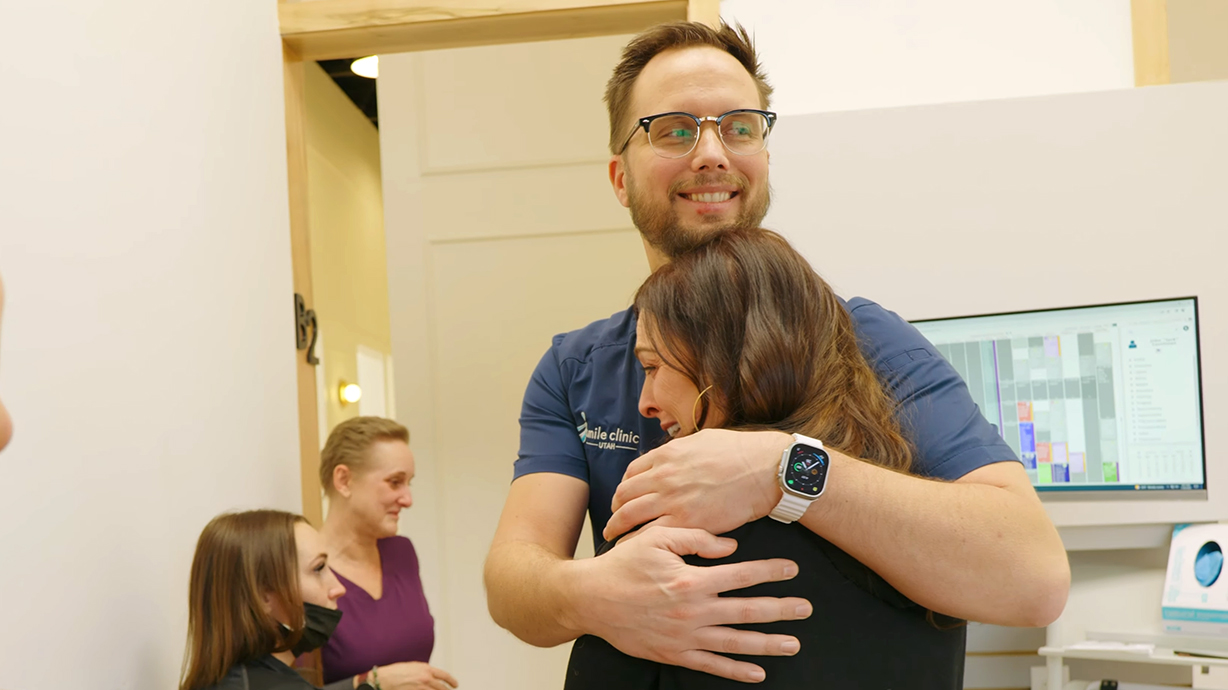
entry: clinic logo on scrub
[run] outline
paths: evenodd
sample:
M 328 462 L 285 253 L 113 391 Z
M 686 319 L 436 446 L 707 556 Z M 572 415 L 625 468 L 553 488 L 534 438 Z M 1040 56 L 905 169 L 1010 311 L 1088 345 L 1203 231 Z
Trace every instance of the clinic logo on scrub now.
M 589 429 L 586 413 L 581 411 L 582 424 L 576 427 L 580 439 L 585 445 L 595 447 L 604 450 L 620 450 L 639 451 L 638 445 L 640 440 L 639 435 L 616 427 L 611 431 L 606 431 L 600 426 Z

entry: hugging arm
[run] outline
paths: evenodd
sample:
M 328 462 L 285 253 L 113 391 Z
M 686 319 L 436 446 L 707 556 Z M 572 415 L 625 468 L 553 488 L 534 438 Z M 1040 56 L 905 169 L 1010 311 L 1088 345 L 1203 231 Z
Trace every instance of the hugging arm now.
M 485 569 L 489 608 L 495 621 L 531 645 L 554 646 L 588 633 L 600 637 L 629 655 L 745 681 L 762 680 L 760 667 L 713 653 L 719 652 L 758 655 L 789 655 L 799 651 L 797 638 L 732 629 L 725 625 L 805 618 L 811 611 L 807 601 L 795 598 L 722 599 L 717 593 L 764 582 L 791 579 L 797 572 L 796 564 L 783 558 L 702 568 L 685 564 L 683 554 L 719 559 L 735 551 L 736 543 L 699 530 L 672 528 L 650 528 L 598 558 L 572 560 L 587 491 L 579 480 L 558 475 L 534 474 L 514 481 Z M 579 506 L 578 519 L 567 517 Z
M 916 447 L 914 462 L 921 472 L 947 480 L 897 473 L 832 450 L 826 492 L 802 517 L 801 523 L 870 567 L 918 604 L 951 616 L 1001 625 L 1044 626 L 1060 616 L 1069 590 L 1070 572 L 1064 547 L 1019 462 L 975 406 L 961 378 L 921 335 L 897 316 L 871 303 L 872 310 L 860 318 L 863 328 L 895 348 L 887 354 L 871 339 L 866 354 L 899 401 L 904 422 Z M 769 513 L 782 496 L 777 477 L 782 452 L 793 439 L 781 432 L 737 432 L 712 428 L 672 442 L 632 462 L 612 501 L 615 512 L 606 527 L 606 537 L 642 523 L 697 528 L 721 534 Z
M 643 531 L 599 558 L 573 559 L 590 496 L 586 480 L 563 473 L 585 474 L 585 456 L 570 412 L 558 364 L 548 352 L 530 381 L 521 418 L 522 444 L 519 463 L 557 469 L 524 473 L 513 481 L 485 566 L 488 607 L 495 622 L 530 644 L 551 647 L 590 633 L 632 656 L 691 668 L 738 680 L 754 680 L 763 676 L 759 666 L 721 656 L 713 651 L 757 655 L 785 655 L 797 652 L 796 638 L 732 629 L 729 624 L 799 619 L 809 615 L 809 602 L 796 598 L 735 599 L 718 597 L 719 592 L 790 578 L 797 572 L 795 563 L 778 559 L 704 568 L 685 564 L 683 555 L 719 558 L 734 551 L 736 544 L 699 530 L 661 528 Z

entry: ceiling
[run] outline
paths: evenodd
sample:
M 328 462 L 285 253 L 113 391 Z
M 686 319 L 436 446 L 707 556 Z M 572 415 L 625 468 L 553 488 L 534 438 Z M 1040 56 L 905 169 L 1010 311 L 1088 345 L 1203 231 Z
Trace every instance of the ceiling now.
M 378 115 L 376 85 L 376 80 L 356 75 L 350 69 L 353 58 L 324 60 L 317 62 L 321 67 L 346 94 L 350 99 L 368 118 L 378 129 Z

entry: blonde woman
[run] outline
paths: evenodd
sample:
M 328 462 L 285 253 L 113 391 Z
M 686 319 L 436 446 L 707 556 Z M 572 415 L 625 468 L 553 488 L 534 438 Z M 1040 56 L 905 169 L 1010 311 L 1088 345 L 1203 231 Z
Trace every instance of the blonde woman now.
M 410 540 L 397 534 L 400 512 L 413 504 L 410 485 L 415 473 L 414 457 L 410 450 L 408 429 L 394 421 L 377 417 L 357 417 L 339 424 L 331 433 L 321 454 L 320 480 L 329 498 L 329 510 L 321 532 L 332 566 L 349 593 L 340 605 L 345 617 L 322 652 L 324 678 L 327 690 L 449 690 L 458 684 L 450 674 L 428 664 L 434 642 L 433 621 L 421 585 L 417 555 Z

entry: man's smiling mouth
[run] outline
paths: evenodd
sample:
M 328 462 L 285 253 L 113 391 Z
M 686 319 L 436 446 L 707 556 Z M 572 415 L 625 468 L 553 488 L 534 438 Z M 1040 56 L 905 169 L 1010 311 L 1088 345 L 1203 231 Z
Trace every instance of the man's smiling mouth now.
M 705 203 L 718 203 L 727 201 L 736 196 L 738 192 L 709 192 L 705 193 L 680 193 L 679 196 L 685 199 L 696 202 Z

